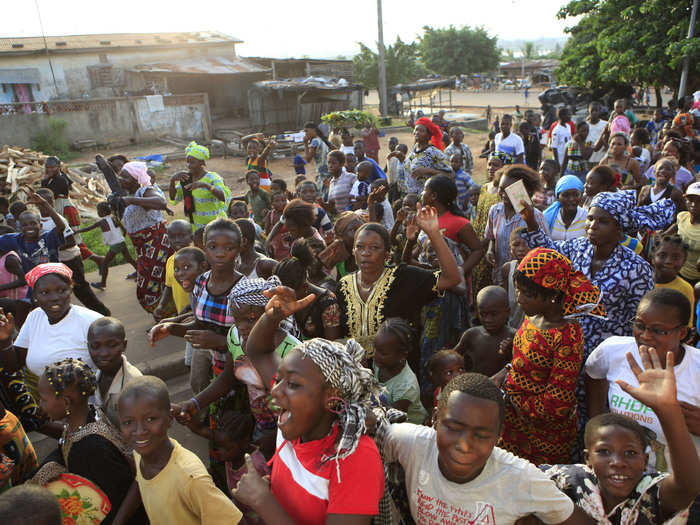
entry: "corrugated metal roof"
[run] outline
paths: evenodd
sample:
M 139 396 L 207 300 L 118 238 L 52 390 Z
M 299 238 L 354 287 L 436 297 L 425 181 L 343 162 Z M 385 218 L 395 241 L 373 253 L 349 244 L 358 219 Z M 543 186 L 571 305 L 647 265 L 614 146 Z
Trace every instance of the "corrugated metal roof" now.
M 213 31 L 204 31 L 200 32 L 152 33 L 79 35 L 61 36 L 49 36 L 45 38 L 49 51 L 82 50 L 100 48 L 111 49 L 123 47 L 174 46 L 184 46 L 194 44 L 241 43 L 241 39 Z M 0 53 L 16 53 L 40 51 L 44 51 L 44 39 L 40 37 L 28 37 L 14 38 L 0 38 Z
M 189 74 L 230 74 L 253 73 L 264 73 L 270 69 L 262 67 L 255 63 L 238 57 L 196 57 L 198 58 L 184 59 L 176 61 L 142 64 L 130 67 L 128 71 L 143 73 L 166 73 Z
M 306 78 L 299 78 L 259 81 L 253 84 L 252 88 L 263 91 L 304 91 L 314 89 L 325 91 L 350 91 L 364 88 L 361 85 L 348 82 L 348 80 L 328 77 L 308 77 Z
M 524 67 L 527 68 L 556 68 L 559 64 L 559 60 L 555 59 L 536 59 L 532 60 L 525 60 Z M 498 66 L 502 69 L 506 69 L 519 68 L 523 67 L 523 61 L 512 61 L 510 62 L 502 63 Z

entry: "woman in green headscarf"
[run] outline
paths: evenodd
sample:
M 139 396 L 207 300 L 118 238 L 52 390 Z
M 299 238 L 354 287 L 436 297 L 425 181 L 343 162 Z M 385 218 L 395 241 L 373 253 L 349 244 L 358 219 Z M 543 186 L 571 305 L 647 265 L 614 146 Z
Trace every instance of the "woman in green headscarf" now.
M 216 173 L 207 170 L 206 163 L 210 156 L 209 149 L 192 141 L 185 150 L 188 170 L 176 173 L 171 177 L 169 187 L 169 195 L 172 205 L 184 200 L 184 208 L 185 214 L 195 229 L 205 225 L 217 218 L 226 217 L 226 211 L 231 195 L 221 176 Z

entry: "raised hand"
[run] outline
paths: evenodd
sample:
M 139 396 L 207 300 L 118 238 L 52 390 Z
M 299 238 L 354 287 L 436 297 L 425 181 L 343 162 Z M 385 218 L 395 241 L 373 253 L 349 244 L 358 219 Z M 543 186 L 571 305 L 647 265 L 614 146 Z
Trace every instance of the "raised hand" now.
M 32 189 L 28 185 L 26 188 L 29 198 L 27 202 L 31 204 L 35 204 L 38 207 L 43 211 L 51 209 L 51 207 L 49 203 Z
M 421 229 L 418 225 L 416 221 L 416 214 L 414 214 L 406 220 L 406 227 L 405 234 L 407 241 L 412 242 L 412 243 L 416 242 Z
M 416 203 L 416 207 L 415 222 L 419 228 L 429 235 L 435 233 L 439 233 L 438 215 L 436 209 L 430 206 L 422 207 L 420 203 Z
M 272 318 L 283 319 L 309 306 L 316 298 L 316 294 L 310 294 L 301 299 L 297 300 L 294 290 L 288 287 L 283 286 L 279 286 L 272 289 L 263 291 L 263 294 L 270 299 L 265 308 L 265 313 Z
M 251 507 L 255 510 L 259 510 L 260 505 L 264 502 L 265 498 L 270 494 L 270 483 L 268 477 L 262 477 L 257 471 L 250 455 L 245 453 L 245 462 L 247 471 L 240 479 L 236 487 L 231 491 L 234 498 L 242 503 Z
M 641 355 L 643 370 L 639 365 L 632 354 L 628 352 L 626 357 L 632 371 L 640 385 L 635 387 L 621 380 L 616 381 L 620 388 L 633 397 L 656 412 L 660 409 L 677 404 L 676 381 L 674 370 L 674 356 L 672 352 L 668 352 L 666 356 L 666 367 L 662 365 L 655 349 L 641 344 L 639 350 Z
M 533 206 L 531 204 L 524 201 L 520 201 L 523 207 L 519 213 L 527 225 L 528 226 L 528 230 L 533 231 L 538 229 L 538 223 L 537 223 Z

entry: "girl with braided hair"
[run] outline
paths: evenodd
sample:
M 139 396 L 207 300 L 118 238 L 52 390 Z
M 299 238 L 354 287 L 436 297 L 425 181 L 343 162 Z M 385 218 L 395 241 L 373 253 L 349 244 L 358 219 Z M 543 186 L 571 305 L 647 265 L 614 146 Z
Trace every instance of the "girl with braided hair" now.
M 38 387 L 41 408 L 51 420 L 63 422 L 63 430 L 58 449 L 48 456 L 31 481 L 44 485 L 66 472 L 84 477 L 106 494 L 112 508 L 101 523 L 148 523 L 138 496 L 138 487 L 136 483 L 131 451 L 101 409 L 89 404 L 88 399 L 94 394 L 96 387 L 96 377 L 89 365 L 80 359 L 68 358 L 47 366 L 39 380 Z
M 257 474 L 251 464 L 232 494 L 236 499 L 254 508 L 268 524 L 312 524 L 324 523 L 369 524 L 380 511 L 380 499 L 384 491 L 384 478 L 381 460 L 375 444 L 366 434 L 365 417 L 369 413 L 373 398 L 379 394 L 379 386 L 371 371 L 360 365 L 365 350 L 352 339 L 345 344 L 318 338 L 309 340 L 296 346 L 282 358 L 274 349 L 279 323 L 314 300 L 313 294 L 298 300 L 293 290 L 285 286 L 263 292 L 270 300 L 265 307 L 265 312 L 254 326 L 248 339 L 245 351 L 279 409 L 277 420 L 277 450 L 273 459 L 271 478 L 269 483 Z

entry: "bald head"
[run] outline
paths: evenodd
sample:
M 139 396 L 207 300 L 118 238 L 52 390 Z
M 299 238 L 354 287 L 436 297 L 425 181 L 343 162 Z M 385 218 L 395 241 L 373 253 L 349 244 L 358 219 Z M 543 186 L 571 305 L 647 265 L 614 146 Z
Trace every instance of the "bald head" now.
M 480 290 L 476 297 L 477 307 L 482 308 L 489 306 L 503 305 L 506 309 L 508 306 L 508 295 L 503 287 L 491 285 Z
M 119 407 L 130 401 L 136 401 L 145 399 L 154 400 L 158 403 L 159 407 L 169 411 L 170 409 L 170 401 L 168 389 L 166 383 L 159 378 L 154 376 L 143 376 L 134 378 L 128 382 L 122 391 L 119 397 Z

